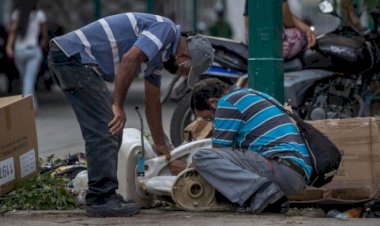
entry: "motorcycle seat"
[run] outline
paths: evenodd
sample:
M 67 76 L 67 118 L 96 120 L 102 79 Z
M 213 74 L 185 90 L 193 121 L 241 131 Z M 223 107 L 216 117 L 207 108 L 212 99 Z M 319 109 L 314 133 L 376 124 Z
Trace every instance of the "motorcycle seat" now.
M 296 59 L 293 59 L 289 61 L 284 62 L 284 70 L 285 72 L 294 71 L 302 70 L 303 66 L 301 60 L 298 58 L 294 58 Z
M 236 41 L 229 39 L 211 36 L 207 36 L 212 46 L 215 48 L 223 49 L 229 52 L 231 52 L 240 57 L 244 59 L 248 59 L 248 46 L 245 44 L 241 42 Z

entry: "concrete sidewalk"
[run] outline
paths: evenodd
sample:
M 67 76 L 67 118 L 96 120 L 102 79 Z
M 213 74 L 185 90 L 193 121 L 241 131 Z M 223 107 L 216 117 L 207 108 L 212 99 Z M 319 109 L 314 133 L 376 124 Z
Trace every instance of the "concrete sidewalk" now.
M 137 225 L 141 226 L 150 225 L 159 225 L 170 226 L 179 225 L 184 226 L 188 225 L 207 226 L 218 226 L 231 225 L 236 226 L 245 225 L 266 226 L 270 225 L 277 226 L 305 225 L 310 226 L 322 226 L 326 225 L 337 226 L 341 225 L 348 226 L 360 225 L 361 226 L 375 226 L 380 225 L 379 219 L 354 219 L 344 220 L 325 218 L 316 218 L 308 215 L 300 216 L 290 216 L 290 214 L 269 214 L 259 215 L 241 214 L 230 212 L 195 212 L 177 211 L 161 209 L 149 209 L 140 211 L 141 213 L 132 217 L 124 218 L 90 218 L 86 216 L 84 210 L 62 211 L 19 211 L 9 212 L 0 218 L 0 225 L 5 226 L 9 225 L 14 226 L 26 226 L 75 225 Z
M 2 216 L 0 214 L 0 225 L 23 226 L 36 225 L 40 226 L 57 225 L 137 225 L 141 226 L 148 225 L 163 225 L 167 226 L 176 225 L 186 226 L 187 225 L 207 226 L 220 225 L 272 225 L 276 226 L 305 225 L 310 226 L 339 225 L 352 226 L 350 225 L 371 226 L 380 225 L 379 219 L 357 219 L 343 220 L 323 218 L 325 214 L 320 214 L 318 218 L 307 215 L 297 216 L 290 214 L 255 215 L 241 214 L 229 212 L 195 212 L 177 211 L 161 209 L 160 208 L 143 210 L 139 215 L 127 218 L 88 218 L 85 214 L 84 210 L 66 211 L 19 211 L 9 212 Z M 37 123 L 38 138 L 40 157 L 45 157 L 52 154 L 63 159 L 69 153 L 73 154 L 84 150 L 79 126 L 75 119 L 73 111 L 60 91 L 54 90 L 51 92 L 39 93 L 40 111 L 36 119 Z M 137 81 L 137 84 L 131 87 L 133 95 L 130 95 L 128 101 L 129 106 L 139 106 L 143 112 L 143 85 L 141 81 Z M 165 131 L 168 131 L 170 121 L 172 113 L 175 107 L 175 103 L 166 103 L 163 115 Z M 133 107 L 127 108 L 128 120 L 128 127 L 139 128 L 139 121 Z

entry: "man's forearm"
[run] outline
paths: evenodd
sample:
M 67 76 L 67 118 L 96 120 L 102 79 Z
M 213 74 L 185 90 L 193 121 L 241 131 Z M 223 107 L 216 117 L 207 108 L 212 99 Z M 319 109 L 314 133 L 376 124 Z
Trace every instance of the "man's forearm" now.
M 145 56 L 138 55 L 142 52 L 135 47 L 132 47 L 132 48 L 128 53 L 123 56 L 121 61 L 119 65 L 117 75 L 115 79 L 115 88 L 113 98 L 113 105 L 122 106 L 126 97 L 127 92 L 131 84 L 134 79 L 137 72 L 139 66 L 141 62 L 143 62 Z
M 112 104 L 115 105 L 119 106 L 123 106 L 123 103 L 126 97 L 127 90 L 129 89 L 130 85 L 132 82 L 134 75 L 133 76 L 130 72 L 129 74 L 125 69 L 121 69 L 124 70 L 121 72 L 119 66 L 119 72 L 115 80 L 115 88 L 113 96 L 113 100 Z
M 145 109 L 146 117 L 152 136 L 155 145 L 160 146 L 166 145 L 164 131 L 163 132 L 162 119 L 162 113 L 160 99 L 160 88 L 153 85 L 148 81 L 145 81 Z
M 295 26 L 294 22 L 293 15 L 290 10 L 289 6 L 287 2 L 284 2 L 282 5 L 283 21 L 283 25 L 286 27 L 293 27 Z
M 146 105 L 146 114 L 147 120 L 152 136 L 155 145 L 159 146 L 163 146 L 166 145 L 164 131 L 163 132 L 162 120 L 161 111 L 161 107 L 154 107 L 151 105 Z
M 310 27 L 300 19 L 297 17 L 293 15 L 293 19 L 295 27 L 299 28 L 301 30 L 306 33 L 306 32 L 310 30 Z

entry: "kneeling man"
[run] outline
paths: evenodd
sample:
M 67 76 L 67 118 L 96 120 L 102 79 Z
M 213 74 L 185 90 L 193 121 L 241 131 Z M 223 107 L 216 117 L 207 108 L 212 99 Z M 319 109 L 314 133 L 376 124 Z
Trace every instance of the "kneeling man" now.
M 279 207 L 286 203 L 286 196 L 294 194 L 303 190 L 308 182 L 312 169 L 308 150 L 301 135 L 289 116 L 273 104 L 261 96 L 262 95 L 275 101 L 272 96 L 247 88 L 229 87 L 217 79 L 211 78 L 200 81 L 194 88 L 191 99 L 191 106 L 196 116 L 201 117 L 206 120 L 214 122 L 214 126 L 211 149 L 200 149 L 193 157 L 193 163 L 198 172 L 218 191 L 230 201 L 248 209 L 255 214 L 261 213 L 268 207 Z

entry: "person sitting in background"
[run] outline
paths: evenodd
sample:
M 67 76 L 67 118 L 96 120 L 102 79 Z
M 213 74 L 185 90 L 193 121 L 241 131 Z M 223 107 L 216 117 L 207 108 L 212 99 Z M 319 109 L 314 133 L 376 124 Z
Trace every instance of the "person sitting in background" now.
M 294 57 L 304 49 L 313 47 L 316 43 L 316 36 L 309 26 L 291 12 L 289 5 L 287 0 L 283 0 L 282 6 L 283 20 L 283 27 L 284 25 L 283 34 L 283 55 L 285 60 L 292 59 Z M 248 1 L 246 0 L 245 5 L 245 10 L 243 15 L 245 20 L 246 34 L 246 38 L 247 44 L 249 40 L 248 35 L 249 22 L 248 13 Z

